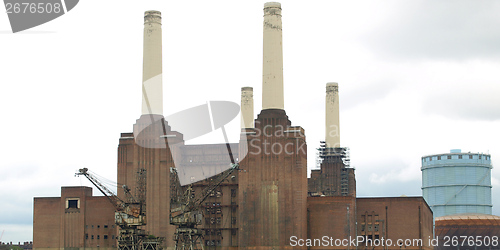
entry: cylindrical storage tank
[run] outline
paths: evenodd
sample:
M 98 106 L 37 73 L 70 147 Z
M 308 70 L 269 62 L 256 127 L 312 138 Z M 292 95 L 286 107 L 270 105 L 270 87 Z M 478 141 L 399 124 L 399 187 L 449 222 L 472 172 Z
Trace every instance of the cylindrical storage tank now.
M 435 248 L 435 250 L 460 249 L 487 250 L 500 249 L 499 236 L 500 238 L 500 217 L 498 216 L 483 214 L 457 214 L 439 217 L 436 217 L 435 222 L 435 233 L 436 237 L 433 239 Z
M 446 154 L 429 155 L 422 157 L 422 183 L 423 197 L 431 208 L 433 212 L 434 218 L 447 215 L 463 213 L 471 213 L 492 214 L 491 183 L 491 157 L 489 154 L 475 153 L 463 153 L 459 150 L 451 150 L 451 152 Z

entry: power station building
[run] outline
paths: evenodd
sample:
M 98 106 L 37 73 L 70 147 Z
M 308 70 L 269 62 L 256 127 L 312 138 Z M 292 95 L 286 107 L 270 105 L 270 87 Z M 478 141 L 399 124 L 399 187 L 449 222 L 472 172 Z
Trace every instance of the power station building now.
M 459 149 L 449 151 L 451 153 L 422 156 L 422 186 L 423 196 L 431 208 L 435 217 L 465 213 L 492 214 L 491 177 L 491 158 L 490 154 L 463 152 Z
M 147 224 L 144 228 L 149 234 L 165 238 L 164 248 L 173 249 L 175 227 L 169 224 L 171 192 L 170 169 L 178 168 L 180 181 L 192 183 L 194 195 L 201 193 L 208 185 L 206 178 L 224 171 L 231 159 L 239 159 L 240 171 L 235 172 L 207 197 L 202 205 L 203 219 L 198 228 L 204 231 L 203 243 L 206 249 L 253 249 L 257 250 L 290 249 L 430 249 L 427 239 L 432 236 L 432 212 L 422 197 L 403 197 L 357 198 L 355 171 L 350 167 L 347 149 L 340 145 L 338 83 L 326 84 L 326 110 L 325 141 L 321 143 L 321 169 L 312 170 L 311 178 L 307 179 L 307 148 L 305 129 L 292 123 L 284 108 L 281 3 L 272 2 L 264 4 L 263 40 L 262 109 L 255 119 L 253 105 L 253 87 L 241 88 L 241 133 L 239 143 L 192 145 L 184 144 L 193 135 L 173 125 L 175 117 L 163 115 L 162 82 L 161 14 L 157 11 L 145 12 L 142 114 L 133 126 L 133 132 L 121 133 L 118 146 L 117 181 L 133 190 L 137 188 L 136 176 L 139 169 L 147 169 L 146 202 Z M 113 208 L 104 197 L 91 197 L 90 187 L 62 188 L 61 198 L 34 198 L 34 249 L 74 248 L 114 248 L 116 234 L 108 232 L 114 218 Z M 217 113 L 216 102 L 209 106 L 199 106 L 201 116 L 209 115 L 214 122 L 225 112 Z M 65 233 L 56 240 L 49 239 L 49 230 Z M 402 239 L 421 240 L 420 245 L 406 242 L 398 243 Z M 92 200 L 99 200 L 90 211 L 87 203 Z M 350 239 L 364 239 L 353 246 Z M 392 246 L 379 243 L 391 240 Z M 72 189 L 86 191 L 69 193 Z

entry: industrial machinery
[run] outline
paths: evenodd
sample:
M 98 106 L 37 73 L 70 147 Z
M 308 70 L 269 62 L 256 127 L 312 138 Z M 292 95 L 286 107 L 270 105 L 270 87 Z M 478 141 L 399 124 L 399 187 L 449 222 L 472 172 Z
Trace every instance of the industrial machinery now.
M 163 238 L 151 236 L 147 235 L 145 231 L 141 227 L 146 225 L 146 169 L 141 169 L 137 172 L 136 197 L 133 196 L 129 187 L 125 185 L 122 186 L 125 194 L 125 200 L 121 199 L 95 177 L 87 168 L 82 168 L 76 174 L 76 176 L 84 176 L 100 190 L 109 200 L 115 208 L 115 224 L 119 227 L 118 244 L 118 250 L 154 250 L 161 249 L 161 245 Z
M 200 249 L 204 250 L 203 243 L 200 241 L 203 236 L 202 231 L 195 227 L 201 223 L 202 217 L 202 204 L 234 171 L 238 169 L 239 165 L 233 161 L 230 168 L 219 174 L 207 180 L 210 182 L 205 189 L 196 197 L 193 192 L 192 184 L 183 187 L 180 184 L 178 176 L 177 169 L 173 168 L 170 169 L 171 175 L 171 181 L 170 224 L 174 225 L 177 227 L 174 235 L 175 249 L 183 250 L 187 249 L 191 250 Z M 200 243 L 200 248 L 198 248 L 198 243 Z

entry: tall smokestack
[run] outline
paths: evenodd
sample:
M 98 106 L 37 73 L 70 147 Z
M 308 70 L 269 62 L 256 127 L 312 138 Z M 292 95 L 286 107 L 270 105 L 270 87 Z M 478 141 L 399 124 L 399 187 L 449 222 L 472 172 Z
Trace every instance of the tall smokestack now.
M 253 94 L 253 88 L 251 87 L 242 87 L 241 90 L 241 129 L 250 128 L 254 128 L 254 121 L 253 123 L 254 115 Z
M 144 18 L 144 34 L 143 57 L 143 64 L 142 105 L 142 114 L 152 114 L 163 115 L 163 107 L 162 72 L 162 40 L 161 17 L 161 12 L 157 11 L 146 11 Z
M 269 2 L 264 4 L 263 44 L 263 70 L 262 109 L 284 109 L 283 75 L 283 64 L 282 39 L 281 4 L 276 2 Z
M 326 84 L 326 102 L 325 100 L 326 105 L 325 112 L 326 110 L 325 119 L 326 123 L 325 130 L 325 137 L 326 147 L 333 148 L 340 147 L 340 138 L 339 115 L 339 108 L 338 87 L 338 83 L 332 82 Z

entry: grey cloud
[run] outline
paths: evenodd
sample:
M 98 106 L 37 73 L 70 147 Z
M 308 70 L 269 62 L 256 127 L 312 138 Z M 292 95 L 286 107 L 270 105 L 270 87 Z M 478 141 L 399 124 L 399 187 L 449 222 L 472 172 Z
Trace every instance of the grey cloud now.
M 422 196 L 421 187 L 421 180 L 409 180 L 402 181 L 392 180 L 382 183 L 374 183 L 370 182 L 370 173 L 367 172 L 363 173 L 356 171 L 357 182 L 357 193 L 358 197 L 376 196 L 391 197 L 395 197 L 403 195 L 412 196 Z
M 500 19 L 498 13 L 500 13 L 500 2 L 488 0 L 486 1 L 433 1 L 405 2 L 397 7 L 397 15 L 387 19 L 388 21 L 369 33 L 360 37 L 361 41 L 377 55 L 385 58 L 396 59 L 419 59 L 462 60 L 482 58 L 500 60 L 500 33 L 498 29 L 500 25 Z
M 6 224 L 21 224 L 28 225 L 33 223 L 33 214 L 32 207 L 33 209 L 32 197 L 30 200 L 30 197 L 25 195 L 24 197 L 28 197 L 28 199 L 16 200 L 16 198 L 2 195 L 2 205 L 0 209 L 0 214 L 1 212 L 0 219 L 1 223 Z
M 396 90 L 397 83 L 389 80 L 387 81 L 381 81 L 374 83 L 363 85 L 342 94 L 340 98 L 341 104 L 343 110 L 347 110 L 355 107 L 364 103 L 376 101 L 382 99 L 392 92 Z
M 440 93 L 434 93 L 428 96 L 424 102 L 423 107 L 423 112 L 430 114 L 435 114 L 454 119 L 465 120 L 475 120 L 494 121 L 500 119 L 500 100 L 497 95 L 494 94 L 494 89 L 482 88 L 472 88 L 470 89 L 454 90 L 443 91 Z

